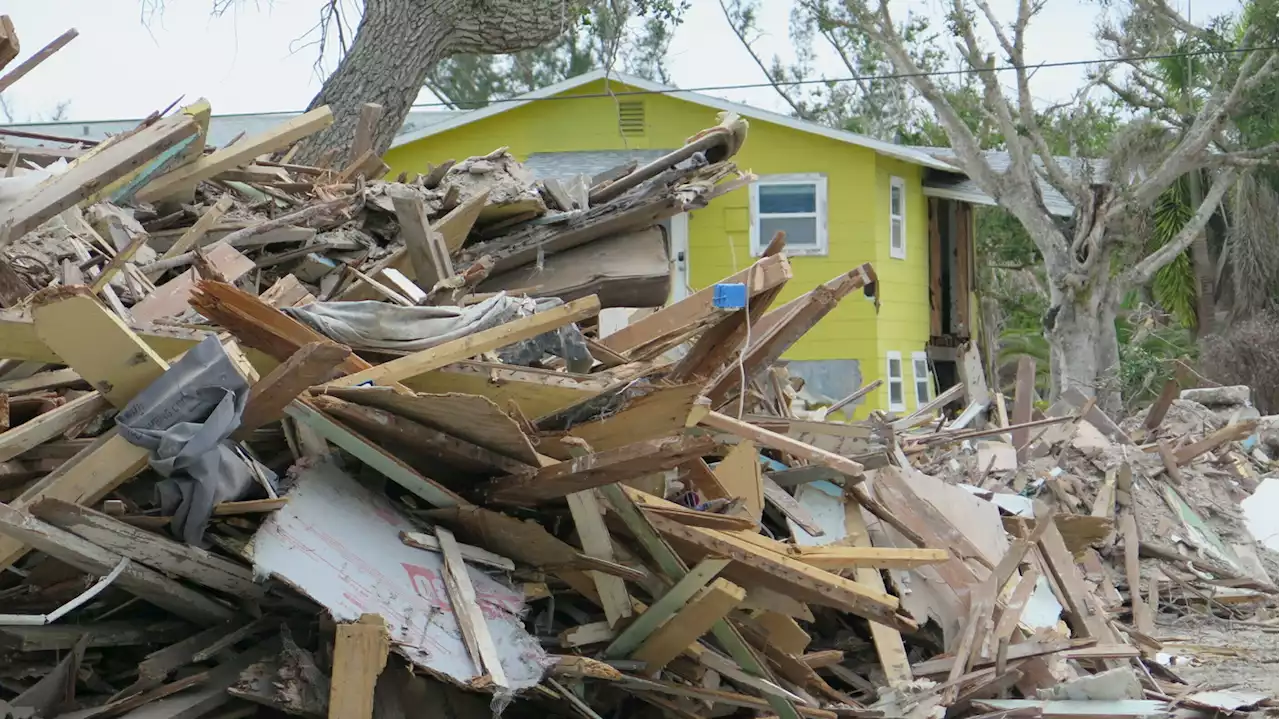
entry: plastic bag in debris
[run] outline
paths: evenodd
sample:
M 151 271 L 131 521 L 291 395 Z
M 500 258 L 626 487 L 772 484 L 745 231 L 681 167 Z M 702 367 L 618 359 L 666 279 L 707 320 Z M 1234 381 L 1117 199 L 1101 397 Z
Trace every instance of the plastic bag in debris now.
M 407 307 L 378 301 L 340 302 L 319 302 L 283 311 L 333 340 L 357 348 L 380 349 L 414 352 L 423 350 L 564 304 L 557 298 L 520 298 L 499 294 L 467 307 L 446 306 Z M 501 349 L 497 353 L 503 362 L 529 366 L 548 353 L 564 358 L 572 371 L 583 371 L 590 367 L 591 356 L 580 330 L 573 323 Z
M 12 177 L 0 177 L 0 215 L 4 215 L 28 196 L 42 182 L 65 171 L 68 165 L 65 159 L 60 159 L 41 170 L 32 169 L 19 172 Z
M 255 483 L 255 472 L 274 483 L 275 474 L 238 451 L 228 438 L 239 425 L 250 389 L 216 338 L 210 336 L 190 350 L 163 375 L 135 397 L 116 418 L 120 433 L 130 443 L 150 451 L 150 467 L 165 478 L 156 485 L 157 499 L 164 513 L 173 516 L 172 531 L 189 544 L 200 545 L 215 504 L 241 498 Z

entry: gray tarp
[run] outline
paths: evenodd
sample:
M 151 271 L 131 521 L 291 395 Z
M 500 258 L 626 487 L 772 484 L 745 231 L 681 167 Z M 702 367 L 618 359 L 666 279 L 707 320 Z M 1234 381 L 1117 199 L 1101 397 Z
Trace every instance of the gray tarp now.
M 121 436 L 133 444 L 150 450 L 150 467 L 165 478 L 155 486 L 162 512 L 173 516 L 173 532 L 189 544 L 199 545 L 215 504 L 241 498 L 255 483 L 251 460 L 243 456 L 228 439 L 238 426 L 250 389 L 215 336 L 210 336 L 190 350 L 157 380 L 140 393 L 115 417 Z M 276 475 L 259 464 L 256 470 L 272 482 Z
M 426 349 L 500 325 L 563 304 L 558 298 L 520 298 L 499 294 L 473 305 L 464 307 L 446 306 L 407 307 L 378 301 L 334 302 L 316 302 L 297 308 L 284 308 L 284 312 L 332 339 L 355 348 L 380 349 L 414 352 Z M 577 325 L 569 324 L 558 329 L 502 349 L 498 353 L 503 362 L 528 366 L 548 353 L 563 357 L 572 368 L 590 368 L 591 356 Z

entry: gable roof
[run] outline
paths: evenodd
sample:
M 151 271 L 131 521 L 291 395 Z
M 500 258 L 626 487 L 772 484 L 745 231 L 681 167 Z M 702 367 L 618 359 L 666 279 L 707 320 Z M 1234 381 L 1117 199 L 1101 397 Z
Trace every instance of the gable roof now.
M 998 204 L 971 179 L 957 170 L 944 173 L 931 173 L 923 181 L 923 192 L 927 196 L 993 206 Z M 1109 164 L 1107 160 L 1057 156 L 1055 160 L 1064 171 L 1076 178 L 1088 178 L 1088 184 L 1105 184 L 1108 180 Z M 1046 209 L 1052 214 L 1059 217 L 1071 217 L 1075 211 L 1074 203 L 1064 196 L 1043 177 L 1037 176 L 1036 180 Z M 983 154 L 992 171 L 998 174 L 1007 173 L 1011 161 L 1009 154 L 1002 150 L 986 150 Z M 953 149 L 943 147 L 918 147 L 918 149 L 940 159 L 955 162 Z M 1043 164 L 1038 157 L 1033 160 L 1038 166 Z
M 552 85 L 506 100 L 495 101 L 486 107 L 456 115 L 422 128 L 404 133 L 396 137 L 391 146 L 395 148 L 512 110 L 538 100 L 545 99 L 599 80 L 608 79 L 637 88 L 648 93 L 662 94 L 691 103 L 752 118 L 869 149 L 877 153 L 913 164 L 941 170 L 956 171 L 955 167 L 925 152 L 858 134 L 834 129 L 822 125 L 699 93 L 686 91 L 628 74 L 598 69 L 573 77 Z

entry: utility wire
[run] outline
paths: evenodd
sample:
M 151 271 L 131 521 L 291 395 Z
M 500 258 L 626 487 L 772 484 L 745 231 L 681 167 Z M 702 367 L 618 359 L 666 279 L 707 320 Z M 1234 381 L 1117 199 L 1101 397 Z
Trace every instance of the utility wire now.
M 1051 62 L 1022 65 L 1004 65 L 987 69 L 971 68 L 948 70 L 923 71 L 916 73 L 892 73 L 849 77 L 829 78 L 723 85 L 711 85 L 687 88 L 675 88 L 656 90 L 637 90 L 550 96 L 534 98 L 515 97 L 491 100 L 484 104 L 471 107 L 463 107 L 459 104 L 444 102 L 412 104 L 412 108 L 441 107 L 462 110 L 474 110 L 500 103 L 514 102 L 555 101 L 642 95 L 657 95 L 687 92 L 700 92 L 768 88 L 772 87 L 903 79 L 918 77 L 956 76 L 983 73 L 1067 67 L 1111 63 L 1126 63 L 1177 58 L 1187 58 L 1208 55 L 1238 54 L 1264 50 L 1278 50 L 1280 46 L 1273 45 L 1215 50 L 1187 51 L 1163 54 Z

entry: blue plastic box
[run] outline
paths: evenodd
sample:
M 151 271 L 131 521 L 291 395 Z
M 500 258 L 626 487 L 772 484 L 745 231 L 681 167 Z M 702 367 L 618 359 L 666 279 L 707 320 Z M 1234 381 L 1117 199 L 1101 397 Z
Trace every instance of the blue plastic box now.
M 747 304 L 747 289 L 745 283 L 719 283 L 714 286 L 713 306 L 717 308 L 738 309 L 745 308 Z

